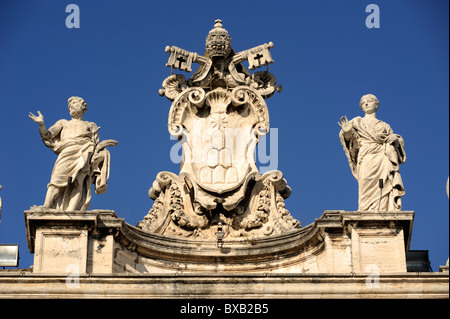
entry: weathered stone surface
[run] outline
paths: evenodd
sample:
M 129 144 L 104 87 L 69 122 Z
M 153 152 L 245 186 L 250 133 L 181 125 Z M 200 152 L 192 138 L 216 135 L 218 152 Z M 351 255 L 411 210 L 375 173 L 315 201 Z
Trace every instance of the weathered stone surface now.
M 45 274 L 36 274 L 26 271 L 0 272 L 0 298 L 159 298 L 182 298 L 186 299 L 199 298 L 210 298 L 226 300 L 252 298 L 288 299 L 293 298 L 324 299 L 328 298 L 339 299 L 403 299 L 407 298 L 434 299 L 438 298 L 447 299 L 449 295 L 449 280 L 448 273 L 398 273 L 380 274 L 376 283 L 370 281 L 370 274 L 354 274 L 344 273 L 322 274 L 275 274 L 271 273 L 251 274 L 230 273 L 226 274 L 211 273 L 195 274 L 105 274 L 90 275 L 82 274 L 75 278 L 68 277 L 63 275 Z
M 97 210 L 85 212 L 79 211 L 67 212 L 35 206 L 25 213 L 25 220 L 28 248 L 34 255 L 33 273 L 69 273 L 73 272 L 82 273 L 112 273 L 114 254 L 113 230 L 118 229 L 123 221 L 113 211 Z
M 35 253 L 35 261 L 34 272 L 45 273 L 69 273 L 71 268 L 77 268 L 80 273 L 211 273 L 333 273 L 337 272 L 350 273 L 362 273 L 375 271 L 379 273 L 406 272 L 406 252 L 409 247 L 414 212 L 405 212 L 363 213 L 359 212 L 327 211 L 312 224 L 300 229 L 273 235 L 250 238 L 239 238 L 227 237 L 221 243 L 217 240 L 197 240 L 161 235 L 141 230 L 126 223 L 111 211 L 66 212 L 65 214 L 37 207 L 25 212 L 29 249 Z M 59 235 L 60 241 L 52 240 Z
M 425 273 L 406 273 L 405 251 L 409 248 L 414 212 L 361 212 L 327 211 L 311 225 L 279 235 L 266 236 L 250 240 L 240 239 L 225 240 L 221 247 L 213 240 L 201 241 L 167 236 L 146 232 L 127 224 L 112 211 L 60 212 L 33 206 L 25 215 L 29 247 L 35 254 L 34 270 L 0 271 L 0 298 L 218 298 L 222 299 L 245 298 L 415 298 L 449 298 L 449 272 Z
M 186 182 L 184 178 L 169 172 L 160 172 L 149 193 L 155 201 L 153 207 L 142 221 L 138 223 L 137 227 L 145 231 L 163 235 L 187 238 L 198 240 L 217 240 L 215 233 L 218 223 L 223 223 L 225 232 L 224 238 L 249 238 L 262 237 L 282 233 L 300 228 L 300 223 L 293 218 L 285 207 L 284 201 L 290 194 L 290 190 L 280 171 L 270 171 L 251 183 L 251 191 L 243 192 L 245 188 L 230 197 L 242 200 L 238 206 L 231 210 L 224 209 L 224 204 L 219 208 L 208 210 L 195 200 L 192 202 L 193 190 Z M 222 169 L 222 179 L 234 179 L 236 175 Z M 209 170 L 209 178 L 218 178 L 217 171 Z M 201 194 L 205 192 L 198 187 L 197 194 Z

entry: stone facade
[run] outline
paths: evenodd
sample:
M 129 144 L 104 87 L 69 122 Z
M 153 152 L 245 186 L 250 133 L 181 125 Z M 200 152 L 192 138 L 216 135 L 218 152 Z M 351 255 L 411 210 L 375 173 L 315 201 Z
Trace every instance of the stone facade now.
M 359 212 L 327 211 L 311 225 L 279 235 L 248 239 L 244 238 L 235 239 L 199 241 L 149 233 L 128 224 L 121 219 L 112 211 L 91 211 L 81 214 L 77 212 L 55 213 L 39 207 L 25 212 L 29 250 L 35 254 L 33 273 L 47 273 L 60 274 L 69 273 L 76 269 L 81 273 L 93 274 L 122 273 L 164 274 L 171 273 L 239 273 L 244 274 L 267 273 L 363 273 L 375 271 L 382 273 L 406 272 L 406 251 L 408 250 L 414 214 L 410 212 L 363 213 Z
M 38 298 L 193 298 L 333 298 L 448 298 L 448 272 L 428 273 L 408 273 L 406 269 L 406 252 L 409 248 L 414 216 L 414 212 L 363 212 L 327 211 L 311 225 L 280 235 L 274 235 L 250 240 L 238 239 L 224 240 L 220 246 L 217 241 L 200 241 L 148 233 L 126 223 L 112 211 L 102 210 L 60 213 L 40 207 L 34 207 L 25 212 L 26 229 L 29 249 L 36 256 L 32 270 L 0 272 L 1 297 Z
M 225 274 L 214 273 L 196 274 L 122 274 L 94 275 L 82 274 L 74 278 L 63 275 L 49 274 L 38 274 L 16 271 L 14 272 L 0 272 L 1 298 L 156 298 L 181 298 L 185 299 L 202 298 L 211 298 L 228 300 L 250 298 L 286 298 L 361 299 L 369 299 L 378 298 L 382 299 L 427 298 L 448 298 L 448 273 L 398 273 L 380 274 L 375 283 L 368 282 L 368 274 L 335 273 L 331 274 Z

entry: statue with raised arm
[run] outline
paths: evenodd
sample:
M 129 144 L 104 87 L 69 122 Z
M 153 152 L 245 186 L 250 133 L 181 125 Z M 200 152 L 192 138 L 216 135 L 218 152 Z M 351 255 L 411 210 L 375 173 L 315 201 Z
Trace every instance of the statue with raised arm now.
M 81 97 L 72 97 L 67 100 L 71 120 L 61 119 L 48 129 L 45 127 L 43 115 L 38 111 L 38 117 L 30 112 L 29 117 L 39 124 L 39 130 L 43 143 L 58 155 L 52 173 L 45 200 L 44 207 L 69 211 L 80 210 L 84 211 L 88 209 L 91 198 L 91 185 L 95 183 L 95 192 L 100 195 L 106 191 L 110 168 L 110 154 L 106 147 L 117 145 L 118 141 L 110 140 L 99 141 L 99 127 L 94 123 L 82 120 L 87 108 L 86 102 Z
M 379 101 L 373 94 L 367 94 L 360 99 L 360 106 L 364 113 L 365 117 L 357 117 L 349 121 L 344 115 L 338 123 L 341 127 L 339 137 L 349 162 L 351 170 L 359 185 L 359 211 L 401 211 L 401 198 L 405 193 L 399 169 L 399 165 L 405 162 L 406 158 L 404 142 L 401 136 L 394 133 L 388 124 L 376 118 L 376 112 L 379 106 Z

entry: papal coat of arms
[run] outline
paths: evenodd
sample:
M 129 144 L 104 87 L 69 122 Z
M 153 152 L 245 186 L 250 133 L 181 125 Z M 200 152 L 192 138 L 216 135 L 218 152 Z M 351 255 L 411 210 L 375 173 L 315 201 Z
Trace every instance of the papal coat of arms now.
M 277 234 L 300 227 L 300 223 L 292 218 L 284 205 L 284 201 L 291 193 L 280 171 L 271 171 L 261 176 L 255 164 L 254 152 L 259 139 L 269 132 L 269 115 L 265 100 L 273 95 L 275 91 L 281 91 L 281 86 L 277 86 L 275 77 L 267 71 L 259 71 L 251 74 L 241 63 L 248 60 L 250 71 L 273 63 L 270 50 L 274 46 L 272 42 L 237 53 L 231 48 L 231 39 L 220 20 L 216 20 L 214 27 L 207 36 L 205 55 L 200 55 L 174 46 L 165 48 L 170 55 L 167 66 L 171 68 L 171 75 L 164 80 L 159 94 L 167 97 L 172 103 L 169 113 L 168 128 L 171 135 L 176 136 L 182 145 L 183 153 L 179 175 L 168 172 L 159 173 L 149 192 L 150 197 L 155 200 L 153 207 L 138 225 L 142 229 L 160 234 L 203 239 L 214 238 L 217 230 L 223 231 L 225 237 L 247 237 Z M 187 81 L 184 75 L 172 73 L 174 69 L 192 72 L 192 63 L 200 64 L 198 69 Z

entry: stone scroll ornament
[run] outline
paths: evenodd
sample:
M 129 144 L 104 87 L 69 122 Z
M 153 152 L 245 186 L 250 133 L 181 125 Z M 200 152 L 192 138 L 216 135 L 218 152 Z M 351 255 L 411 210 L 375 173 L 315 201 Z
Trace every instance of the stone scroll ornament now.
M 44 118 L 39 111 L 37 116 L 32 113 L 28 114 L 31 119 L 39 124 L 39 130 L 43 143 L 58 155 L 56 162 L 55 162 L 43 207 L 64 211 L 86 211 L 90 205 L 92 184 L 94 184 L 96 194 L 102 194 L 106 192 L 110 169 L 110 154 L 106 147 L 118 145 L 116 140 L 105 140 L 100 142 L 98 132 L 100 128 L 94 123 L 83 120 L 83 116 L 87 109 L 87 103 L 80 97 L 72 97 L 67 100 L 71 120 L 61 119 L 48 129 L 44 126 Z
M 406 161 L 405 145 L 402 137 L 394 132 L 388 124 L 376 118 L 376 112 L 379 106 L 379 101 L 373 94 L 367 94 L 360 99 L 360 106 L 364 113 L 365 117 L 357 117 L 349 121 L 344 115 L 338 123 L 341 127 L 339 137 L 347 157 L 351 170 L 359 185 L 358 211 L 400 211 L 402 207 L 401 197 L 406 194 L 398 167 Z
M 241 63 L 248 60 L 250 70 L 273 63 L 269 49 L 274 47 L 272 42 L 237 53 L 231 48 L 231 39 L 227 31 L 223 28 L 221 20 L 216 20 L 206 39 L 206 51 L 203 56 L 174 46 L 165 48 L 170 55 L 167 65 L 173 73 L 163 81 L 160 95 L 168 98 L 172 103 L 169 113 L 168 126 L 169 133 L 179 139 L 183 152 L 179 175 L 168 172 L 159 173 L 149 192 L 150 197 L 156 201 L 148 214 L 137 226 L 143 229 L 160 234 L 192 238 L 215 239 L 215 232 L 220 228 L 225 237 L 244 237 L 278 234 L 301 227 L 300 223 L 293 219 L 283 203 L 291 192 L 280 171 L 268 172 L 261 176 L 255 164 L 254 154 L 258 139 L 269 132 L 269 115 L 265 100 L 281 89 L 273 75 L 267 71 L 260 71 L 250 74 Z M 191 72 L 193 63 L 199 64 L 199 69 L 187 80 L 183 74 L 173 74 L 174 69 Z

